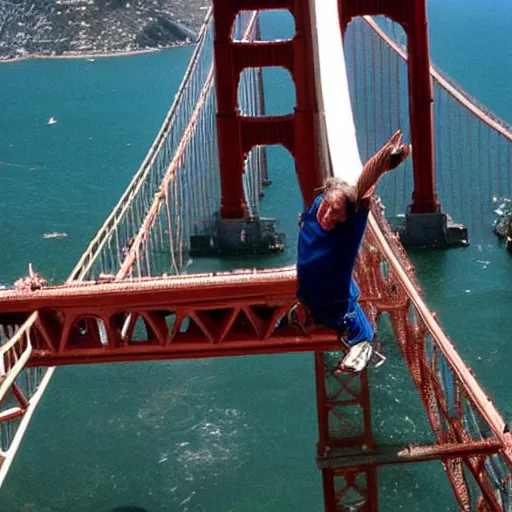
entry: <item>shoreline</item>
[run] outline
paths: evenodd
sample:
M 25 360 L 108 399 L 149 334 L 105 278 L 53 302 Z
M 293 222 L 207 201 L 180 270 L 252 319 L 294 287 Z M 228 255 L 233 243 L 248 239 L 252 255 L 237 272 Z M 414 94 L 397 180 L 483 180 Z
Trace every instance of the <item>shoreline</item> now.
M 75 53 L 71 53 L 59 55 L 47 55 L 34 53 L 24 56 L 4 59 L 0 58 L 0 64 L 11 64 L 34 60 L 60 60 L 83 59 L 98 59 L 135 56 L 147 54 L 163 52 L 171 49 L 195 45 L 196 41 L 182 42 L 159 48 L 150 48 L 128 51 L 93 52 Z

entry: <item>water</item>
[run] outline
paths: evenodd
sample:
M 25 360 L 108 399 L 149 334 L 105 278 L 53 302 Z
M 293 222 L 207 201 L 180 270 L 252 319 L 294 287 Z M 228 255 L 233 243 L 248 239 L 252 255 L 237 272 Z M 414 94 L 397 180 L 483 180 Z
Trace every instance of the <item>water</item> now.
M 314 462 L 314 445 L 317 439 L 312 358 L 309 354 L 263 357 L 59 368 L 48 388 L 0 494 L 0 511 L 95 512 L 125 512 L 136 507 L 149 512 L 188 511 L 228 512 L 290 510 L 309 512 L 322 510 L 321 480 Z M 156 133 L 182 76 L 192 49 L 186 48 L 160 54 L 109 60 L 29 62 L 0 66 L 1 96 L 0 142 L 1 226 L 4 251 L 0 255 L 0 280 L 10 280 L 24 273 L 30 260 L 43 274 L 59 281 L 68 273 L 128 183 Z M 429 304 L 440 313 L 441 320 L 469 365 L 505 413 L 511 407 L 505 377 L 512 350 L 507 342 L 509 284 L 512 262 L 491 234 L 486 242 L 463 250 L 413 254 Z M 492 11 L 485 0 L 429 1 L 432 54 L 435 62 L 499 115 L 512 122 L 511 70 L 506 64 L 512 50 L 506 25 L 512 10 L 505 0 L 494 1 Z M 379 441 L 392 443 L 431 439 L 418 399 L 393 347 L 389 347 L 390 362 L 374 374 L 375 428 Z M 381 471 L 381 510 L 425 510 L 424 501 L 428 498 L 430 509 L 457 510 L 439 463 Z M 271 187 L 267 190 L 264 213 L 278 217 L 293 249 L 264 263 L 275 265 L 293 260 L 297 213 L 301 207 L 290 158 L 284 150 L 271 149 Z M 290 20 L 273 14 L 265 25 L 270 34 L 282 34 Z M 45 240 L 40 236 L 46 231 L 66 231 L 70 237 L 60 240 Z M 287 79 L 285 73 L 266 77 L 277 91 Z M 280 108 L 284 100 L 273 94 L 268 108 Z M 44 123 L 51 115 L 60 121 L 51 128 Z M 220 262 L 223 268 L 242 262 Z
M 84 60 L 24 62 L 0 66 L 0 109 L 2 113 L 0 149 L 0 175 L 2 195 L 0 209 L 3 247 L 9 247 L 10 251 L 2 251 L 0 282 L 26 273 L 28 262 L 33 259 L 37 269 L 48 277 L 58 280 L 65 278 L 118 199 L 145 155 L 172 101 L 193 49 L 180 48 L 167 53 L 116 59 L 97 59 L 94 63 Z M 44 240 L 41 235 L 50 231 L 66 231 L 70 237 L 60 240 Z M 51 127 L 46 124 L 50 116 L 60 121 Z

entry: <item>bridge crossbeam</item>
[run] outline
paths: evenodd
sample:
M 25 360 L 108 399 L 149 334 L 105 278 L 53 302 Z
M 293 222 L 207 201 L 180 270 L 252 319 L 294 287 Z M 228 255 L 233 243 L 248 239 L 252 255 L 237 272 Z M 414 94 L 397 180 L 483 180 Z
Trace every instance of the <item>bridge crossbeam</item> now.
M 69 364 L 211 357 L 311 351 L 340 350 L 336 335 L 330 330 L 319 328 L 306 332 L 288 324 L 287 313 L 295 301 L 295 270 L 287 269 L 272 271 L 256 271 L 217 275 L 183 276 L 123 283 L 90 284 L 50 288 L 23 295 L 8 292 L 0 295 L 0 321 L 5 325 L 21 324 L 33 309 L 37 311 L 30 327 L 32 354 L 26 366 L 53 366 Z
M 328 468 L 345 472 L 350 471 L 365 471 L 380 466 L 425 462 L 436 460 L 443 460 L 456 459 L 465 456 L 476 457 L 480 455 L 491 455 L 499 452 L 502 448 L 501 442 L 495 439 L 481 441 L 470 441 L 466 443 L 449 443 L 420 446 L 407 446 L 403 447 L 387 446 L 382 446 L 377 449 L 343 454 L 336 453 L 316 458 L 320 469 Z

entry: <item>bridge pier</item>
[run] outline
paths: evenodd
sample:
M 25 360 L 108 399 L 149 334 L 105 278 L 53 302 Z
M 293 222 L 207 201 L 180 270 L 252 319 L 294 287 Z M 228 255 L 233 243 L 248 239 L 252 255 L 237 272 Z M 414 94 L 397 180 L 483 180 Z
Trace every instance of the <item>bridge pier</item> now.
M 191 236 L 190 255 L 194 257 L 235 256 L 260 255 L 278 253 L 283 251 L 285 247 L 285 233 L 276 232 L 277 220 L 272 218 L 252 217 L 237 219 L 220 219 L 213 236 Z
M 454 223 L 450 216 L 443 212 L 434 212 L 432 213 L 407 213 L 405 217 L 405 221 L 403 225 L 398 227 L 401 241 L 405 248 L 444 248 L 460 246 L 465 247 L 469 244 L 467 228 L 462 224 Z

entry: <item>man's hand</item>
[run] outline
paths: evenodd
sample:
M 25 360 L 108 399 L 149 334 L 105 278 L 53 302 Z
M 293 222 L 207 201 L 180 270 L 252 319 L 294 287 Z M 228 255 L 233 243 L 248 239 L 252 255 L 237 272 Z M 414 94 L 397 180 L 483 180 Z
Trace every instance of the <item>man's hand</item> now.
M 394 169 L 400 165 L 409 155 L 411 152 L 412 148 L 411 144 L 403 144 L 403 135 L 400 130 L 397 130 L 384 147 L 389 155 L 388 170 Z
M 384 146 L 366 163 L 360 176 L 357 184 L 358 200 L 367 199 L 373 195 L 378 180 L 382 174 L 395 168 L 403 162 L 409 155 L 412 149 L 411 144 L 403 144 L 403 134 L 398 129 Z

